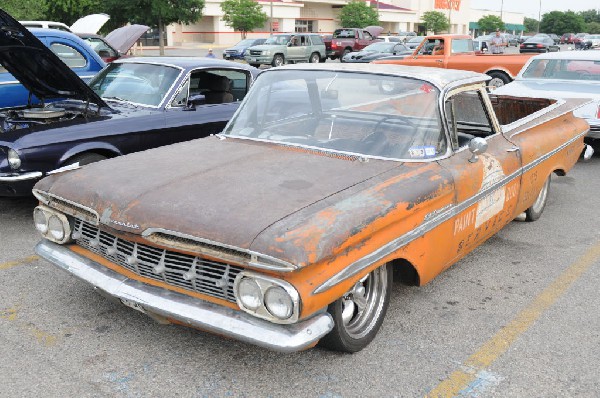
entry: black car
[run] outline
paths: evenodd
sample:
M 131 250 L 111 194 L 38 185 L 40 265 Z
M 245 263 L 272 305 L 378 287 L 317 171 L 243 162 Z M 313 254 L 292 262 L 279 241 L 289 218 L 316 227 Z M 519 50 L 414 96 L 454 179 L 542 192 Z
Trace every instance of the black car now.
M 552 34 L 548 34 L 550 38 L 552 38 L 554 42 L 554 44 L 560 44 L 560 42 L 561 38 L 556 34 L 550 33 Z
M 0 196 L 15 196 L 30 195 L 32 186 L 44 176 L 65 166 L 87 163 L 168 144 L 204 137 L 221 131 L 232 116 L 254 80 L 259 70 L 244 64 L 206 58 L 151 57 L 120 59 L 109 65 L 91 80 L 88 86 L 51 51 L 26 29 L 6 13 L 0 9 L 0 64 L 46 105 L 5 108 L 0 113 Z
M 385 57 L 412 54 L 413 51 L 409 49 L 406 45 L 396 42 L 377 42 L 366 46 L 363 50 L 355 52 L 350 52 L 343 57 L 342 62 L 355 63 L 366 63 Z
M 266 38 L 259 38 L 255 39 L 245 39 L 239 42 L 235 46 L 225 49 L 223 52 L 223 58 L 228 60 L 239 59 L 244 60 L 245 53 L 248 48 L 257 45 L 263 44 L 266 40 Z
M 554 43 L 553 39 L 546 35 L 544 36 L 535 36 L 528 39 L 520 45 L 520 53 L 532 53 L 530 52 L 539 53 L 553 52 L 560 51 L 560 47 Z

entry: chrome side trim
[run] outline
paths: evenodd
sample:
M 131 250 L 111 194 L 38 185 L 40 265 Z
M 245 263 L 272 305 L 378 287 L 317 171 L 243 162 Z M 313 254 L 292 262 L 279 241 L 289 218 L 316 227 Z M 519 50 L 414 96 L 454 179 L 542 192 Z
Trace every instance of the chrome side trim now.
M 496 190 L 506 185 L 523 174 L 562 150 L 576 141 L 586 134 L 586 132 L 579 134 L 564 144 L 515 171 L 484 190 L 445 211 L 441 212 L 430 219 L 422 223 L 416 228 L 393 240 L 371 253 L 363 257 L 350 265 L 323 283 L 314 290 L 313 294 L 323 293 L 341 282 L 360 273 L 374 263 L 382 259 L 443 223 L 451 219 Z
M 198 328 L 220 335 L 280 352 L 295 352 L 312 346 L 333 328 L 333 321 L 330 315 L 324 312 L 317 314 L 310 318 L 291 325 L 278 325 L 252 316 L 241 311 L 208 302 L 172 291 L 133 280 L 73 252 L 66 247 L 44 240 L 36 244 L 35 251 L 43 258 L 91 285 L 105 295 L 118 299 L 127 304 L 145 312 L 152 317 L 163 319 L 173 319 Z
M 0 174 L 0 182 L 13 182 L 29 180 L 40 178 L 42 177 L 43 173 L 41 172 L 28 172 L 30 173 L 16 174 L 18 175 L 10 174 Z
M 239 259 L 237 261 L 250 267 L 272 271 L 285 272 L 289 272 L 298 269 L 298 266 L 271 256 L 263 254 L 257 252 L 218 242 L 207 239 L 195 237 L 195 236 L 161 228 L 148 228 L 142 232 L 142 236 L 153 242 L 152 235 L 155 234 L 172 235 L 170 236 L 186 239 L 203 244 L 216 246 L 246 254 L 250 256 L 250 261 Z M 260 262 L 261 257 L 278 265 L 273 265 L 265 264 Z M 161 241 L 162 246 L 166 244 Z
M 54 194 L 36 189 L 33 189 L 32 192 L 35 197 L 43 203 L 54 209 L 61 211 L 72 216 L 91 223 L 96 226 L 98 226 L 100 217 L 96 211 L 89 207 L 84 206 L 78 203 L 65 199 Z M 87 214 L 78 213 L 79 210 Z

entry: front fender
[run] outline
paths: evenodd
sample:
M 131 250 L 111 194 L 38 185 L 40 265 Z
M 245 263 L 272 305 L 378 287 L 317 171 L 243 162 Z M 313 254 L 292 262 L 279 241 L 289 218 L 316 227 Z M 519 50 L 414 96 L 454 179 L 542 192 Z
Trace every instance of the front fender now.
M 104 153 L 109 152 L 115 156 L 121 156 L 122 154 L 120 150 L 115 146 L 105 142 L 85 142 L 70 148 L 60 157 L 58 164 L 61 165 L 66 161 L 74 156 L 87 152 L 100 152 Z

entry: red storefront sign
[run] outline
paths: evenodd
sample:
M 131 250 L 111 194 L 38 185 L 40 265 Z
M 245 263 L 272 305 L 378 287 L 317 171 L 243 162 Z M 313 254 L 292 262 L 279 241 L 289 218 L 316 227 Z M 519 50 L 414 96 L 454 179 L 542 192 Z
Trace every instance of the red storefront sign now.
M 435 0 L 435 4 L 434 8 L 437 9 L 450 9 L 450 8 L 454 10 L 459 11 L 460 9 L 461 0 Z

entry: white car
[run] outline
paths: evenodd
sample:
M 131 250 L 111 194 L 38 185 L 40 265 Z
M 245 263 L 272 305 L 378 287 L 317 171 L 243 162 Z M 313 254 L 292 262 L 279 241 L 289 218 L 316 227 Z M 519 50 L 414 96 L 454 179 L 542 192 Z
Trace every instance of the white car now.
M 590 124 L 590 130 L 586 138 L 593 144 L 600 145 L 600 51 L 570 51 L 541 54 L 533 57 L 526 63 L 513 82 L 496 89 L 493 94 L 521 97 L 534 97 L 547 96 L 555 98 L 589 98 L 593 101 L 574 112 L 575 116 L 583 118 Z
M 591 34 L 593 35 L 588 35 L 583 38 L 583 42 L 586 44 L 586 48 L 600 48 L 600 34 Z

